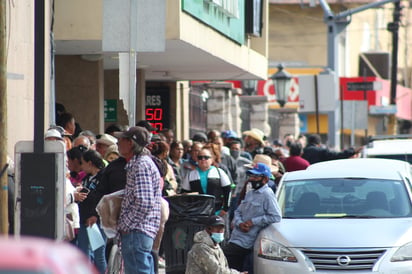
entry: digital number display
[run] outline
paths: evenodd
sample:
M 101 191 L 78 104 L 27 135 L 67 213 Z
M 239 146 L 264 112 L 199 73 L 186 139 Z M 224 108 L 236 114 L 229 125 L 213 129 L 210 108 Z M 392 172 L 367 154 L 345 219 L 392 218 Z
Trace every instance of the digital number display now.
M 152 126 L 159 129 L 159 131 L 169 127 L 169 121 L 170 117 L 169 108 L 170 101 L 169 100 L 170 96 L 170 92 L 169 88 L 147 88 L 146 93 L 146 105 L 145 114 L 146 120 L 150 122 Z
M 152 126 L 159 129 L 159 131 L 163 129 L 163 109 L 161 108 L 146 108 L 146 114 L 145 112 L 146 118 L 146 120 L 150 122 Z

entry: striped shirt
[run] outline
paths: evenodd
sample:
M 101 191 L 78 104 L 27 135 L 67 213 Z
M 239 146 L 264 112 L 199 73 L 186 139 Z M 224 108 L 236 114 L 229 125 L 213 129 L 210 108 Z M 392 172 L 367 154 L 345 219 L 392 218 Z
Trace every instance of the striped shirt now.
M 160 221 L 160 199 L 161 195 L 160 188 L 160 175 L 156 166 L 150 157 L 146 155 L 142 155 L 138 156 L 134 156 L 127 164 L 125 168 L 127 175 L 124 200 L 123 198 L 118 226 L 118 230 L 123 232 L 140 231 L 155 239 L 159 227 Z

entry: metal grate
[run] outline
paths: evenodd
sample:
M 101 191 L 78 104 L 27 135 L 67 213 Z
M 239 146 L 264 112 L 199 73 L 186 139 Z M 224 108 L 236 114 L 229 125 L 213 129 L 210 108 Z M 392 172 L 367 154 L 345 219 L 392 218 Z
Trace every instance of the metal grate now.
M 386 250 L 384 249 L 304 249 L 300 251 L 302 251 L 311 261 L 317 270 L 352 271 L 364 271 L 371 270 L 379 258 L 383 255 Z

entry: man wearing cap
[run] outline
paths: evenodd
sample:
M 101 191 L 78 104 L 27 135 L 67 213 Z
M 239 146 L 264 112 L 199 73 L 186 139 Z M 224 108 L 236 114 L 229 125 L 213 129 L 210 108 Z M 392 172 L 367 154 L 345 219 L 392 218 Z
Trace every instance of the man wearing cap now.
M 101 155 L 103 157 L 105 156 L 108 148 L 109 147 L 117 144 L 117 139 L 111 135 L 104 133 L 106 134 L 102 134 L 101 137 L 96 140 L 96 151 L 98 151 Z M 106 164 L 107 166 L 107 163 Z
M 193 238 L 194 243 L 187 255 L 186 274 L 211 274 L 222 273 L 232 274 L 239 273 L 237 270 L 229 269 L 227 260 L 219 244 L 224 238 L 225 222 L 223 218 L 214 214 L 208 218 L 206 222 L 206 228 L 203 230 L 196 233 Z M 248 272 L 240 272 L 244 274 Z
M 193 142 L 199 142 L 203 144 L 204 144 L 208 142 L 208 139 L 207 135 L 203 132 L 198 132 L 194 134 L 192 138 L 191 138 Z
M 63 139 L 62 135 L 57 129 L 53 128 L 49 128 L 46 133 L 44 139 L 48 141 L 63 141 Z
M 157 132 L 159 129 L 152 126 L 152 125 L 149 121 L 145 120 L 140 120 L 140 121 L 136 123 L 136 126 L 142 127 L 146 128 L 149 132 Z
M 122 203 L 118 225 L 118 229 L 120 233 L 122 254 L 125 269 L 125 273 L 154 273 L 155 262 L 151 252 L 154 240 L 158 231 L 160 222 L 160 199 L 161 195 L 160 186 L 160 175 L 158 169 L 150 156 L 150 152 L 145 147 L 150 141 L 150 133 L 144 127 L 131 127 L 127 132 L 117 133 L 114 135 L 119 138 L 119 151 L 126 160 L 126 182 L 124 198 Z
M 263 148 L 265 144 L 264 138 L 265 139 L 264 133 L 261 130 L 254 128 L 253 129 L 243 132 L 244 140 L 243 138 L 244 144 L 244 150 L 250 154 L 253 159 L 256 154 L 260 154 L 263 153 Z
M 253 246 L 257 236 L 261 229 L 273 223 L 281 221 L 281 212 L 274 194 L 267 184 L 271 175 L 271 171 L 269 167 L 262 163 L 256 163 L 253 168 L 247 172 L 249 181 L 253 189 L 247 193 L 244 199 L 235 211 L 234 218 L 232 223 L 234 227 L 228 244 L 224 248 L 224 252 L 227 258 L 230 267 L 240 271 L 247 270 L 252 274 L 253 268 L 251 261 L 245 268 L 243 263 L 248 259 L 252 259 Z

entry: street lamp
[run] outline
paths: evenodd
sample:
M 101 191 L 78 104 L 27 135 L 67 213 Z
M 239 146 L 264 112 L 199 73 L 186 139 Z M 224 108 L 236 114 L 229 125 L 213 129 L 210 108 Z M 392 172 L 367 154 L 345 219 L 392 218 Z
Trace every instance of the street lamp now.
M 250 95 L 254 95 L 254 94 L 256 90 L 257 80 L 243 80 L 242 83 L 243 89 L 244 89 L 246 94 L 250 96 Z
M 291 84 L 292 76 L 291 74 L 284 70 L 284 66 L 280 63 L 278 66 L 278 71 L 274 74 L 270 76 L 270 78 L 273 82 L 275 89 L 277 101 L 279 103 L 280 107 L 283 107 L 286 103 Z

